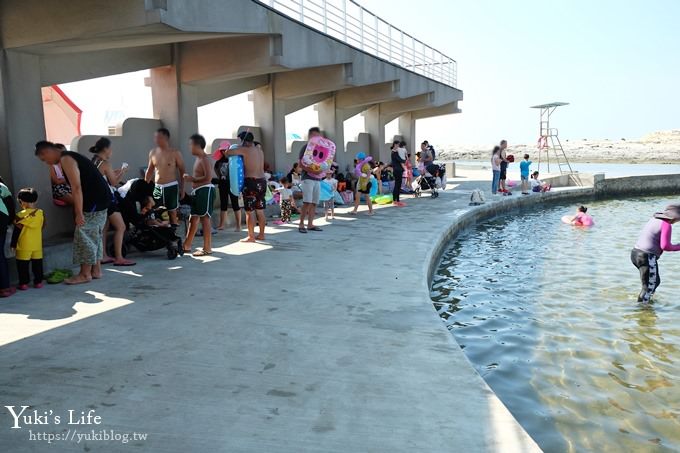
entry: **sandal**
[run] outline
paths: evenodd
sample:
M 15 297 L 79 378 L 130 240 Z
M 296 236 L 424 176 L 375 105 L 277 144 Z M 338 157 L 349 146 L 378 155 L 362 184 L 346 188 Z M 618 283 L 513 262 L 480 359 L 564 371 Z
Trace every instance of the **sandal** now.
M 308 232 L 306 228 L 302 227 L 298 228 L 298 230 L 300 233 L 308 234 L 306 233 Z
M 110 258 L 109 256 L 109 258 L 102 260 L 101 263 L 103 265 L 110 264 L 115 262 L 114 258 Z
M 308 231 L 315 231 L 319 232 L 323 231 L 322 229 L 316 226 L 310 228 L 308 228 Z
M 137 264 L 133 261 L 124 259 L 123 261 L 117 262 L 114 261 L 114 266 L 133 266 Z
M 202 249 L 199 249 L 192 253 L 192 256 L 197 257 L 199 257 L 208 256 L 212 254 L 212 252 L 209 252 Z

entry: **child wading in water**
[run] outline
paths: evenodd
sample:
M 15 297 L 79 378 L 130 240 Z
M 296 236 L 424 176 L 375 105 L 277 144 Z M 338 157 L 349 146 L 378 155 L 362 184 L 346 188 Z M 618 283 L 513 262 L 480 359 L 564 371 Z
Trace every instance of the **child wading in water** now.
M 193 175 L 184 174 L 184 181 L 192 184 L 192 196 L 190 225 L 184 243 L 184 253 L 191 253 L 191 245 L 198 229 L 199 221 L 201 222 L 204 233 L 203 236 L 203 248 L 195 251 L 192 256 L 204 256 L 212 254 L 211 242 L 213 237 L 210 233 L 212 229 L 211 220 L 212 211 L 215 198 L 215 186 L 211 183 L 212 177 L 212 165 L 209 157 L 204 151 L 206 144 L 205 138 L 198 134 L 193 134 L 190 139 L 191 153 L 195 156 L 195 160 L 193 168 Z
M 16 215 L 15 224 L 20 230 L 16 246 L 16 260 L 19 279 L 18 290 L 27 290 L 30 279 L 29 266 L 32 266 L 34 288 L 42 288 L 44 279 L 43 270 L 42 231 L 44 224 L 44 215 L 41 209 L 36 208 L 38 197 L 37 191 L 31 187 L 20 190 L 17 196 L 21 209 Z
M 572 218 L 571 224 L 575 226 L 587 226 L 585 227 L 593 226 L 594 224 L 593 218 L 589 215 L 587 213 L 588 208 L 584 206 L 580 206 L 577 211 L 576 215 Z

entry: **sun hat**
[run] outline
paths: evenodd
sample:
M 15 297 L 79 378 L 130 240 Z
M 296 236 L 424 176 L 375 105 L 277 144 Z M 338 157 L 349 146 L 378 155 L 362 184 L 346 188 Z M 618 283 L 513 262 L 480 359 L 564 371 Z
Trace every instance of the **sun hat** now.
M 671 221 L 680 220 L 680 204 L 671 204 L 666 207 L 664 211 L 655 213 L 654 217 L 658 219 L 667 220 Z
M 217 149 L 213 154 L 212 156 L 214 160 L 218 161 L 219 160 L 223 157 L 222 151 L 228 150 L 230 148 L 231 144 L 228 140 L 225 140 L 221 141 Z

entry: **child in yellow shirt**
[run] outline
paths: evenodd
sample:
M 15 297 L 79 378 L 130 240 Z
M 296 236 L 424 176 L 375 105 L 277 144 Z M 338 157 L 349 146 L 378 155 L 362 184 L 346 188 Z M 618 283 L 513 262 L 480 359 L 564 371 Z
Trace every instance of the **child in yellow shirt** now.
M 18 290 L 27 290 L 30 279 L 29 264 L 32 268 L 34 288 L 42 288 L 44 279 L 43 270 L 42 231 L 44 224 L 44 212 L 36 207 L 38 192 L 32 188 L 24 188 L 19 191 L 17 196 L 21 209 L 16 215 L 15 224 L 20 231 L 16 247 L 16 259 L 19 278 Z

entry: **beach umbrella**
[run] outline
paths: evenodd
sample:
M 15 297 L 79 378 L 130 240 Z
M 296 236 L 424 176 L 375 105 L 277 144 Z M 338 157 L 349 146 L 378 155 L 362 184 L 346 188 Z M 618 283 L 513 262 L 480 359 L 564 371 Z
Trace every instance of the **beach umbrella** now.
M 81 135 L 81 129 L 80 131 L 82 111 L 56 84 L 51 86 L 42 88 L 42 96 L 46 135 L 47 140 L 57 143 L 70 144 L 74 137 Z

